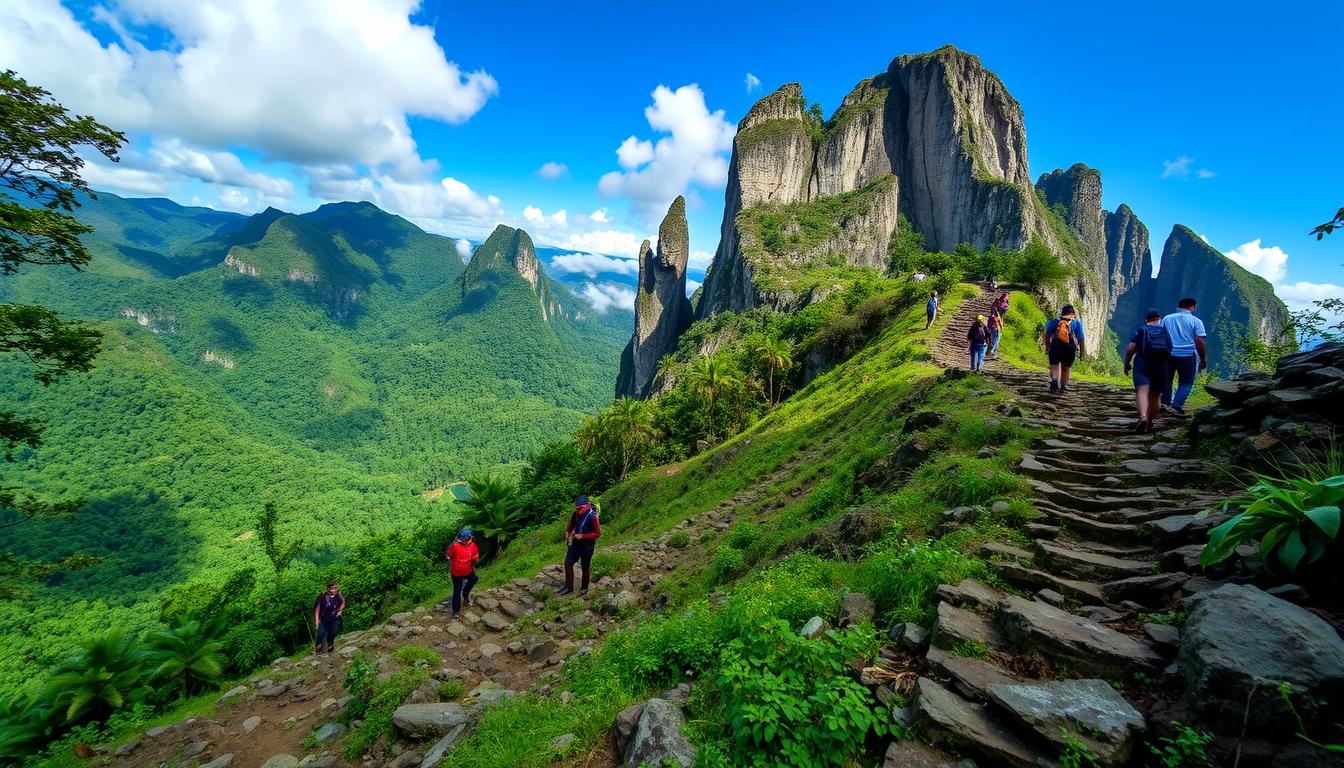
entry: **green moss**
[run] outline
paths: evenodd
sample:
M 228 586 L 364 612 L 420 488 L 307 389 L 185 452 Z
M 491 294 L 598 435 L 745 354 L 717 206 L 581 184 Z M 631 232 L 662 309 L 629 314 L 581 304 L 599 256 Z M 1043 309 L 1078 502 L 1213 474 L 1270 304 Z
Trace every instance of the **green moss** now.
M 736 147 L 740 151 L 753 145 L 764 142 L 790 138 L 796 134 L 807 135 L 807 126 L 805 120 L 798 118 L 773 118 L 756 124 L 738 133 L 735 140 Z

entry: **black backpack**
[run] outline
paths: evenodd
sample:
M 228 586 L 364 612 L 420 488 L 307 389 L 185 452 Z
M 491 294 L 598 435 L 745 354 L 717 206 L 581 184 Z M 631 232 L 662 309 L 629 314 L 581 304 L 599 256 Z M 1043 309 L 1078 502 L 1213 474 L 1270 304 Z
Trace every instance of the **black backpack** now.
M 1164 327 L 1160 325 L 1144 324 L 1141 335 L 1139 349 L 1145 360 L 1156 363 L 1165 363 L 1170 356 L 1172 347 L 1169 335 Z

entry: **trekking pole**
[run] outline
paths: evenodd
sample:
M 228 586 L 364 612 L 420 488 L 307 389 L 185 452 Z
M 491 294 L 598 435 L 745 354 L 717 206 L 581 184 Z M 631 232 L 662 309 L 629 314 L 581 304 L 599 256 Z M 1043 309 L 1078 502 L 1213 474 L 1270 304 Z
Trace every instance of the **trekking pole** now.
M 310 637 L 310 644 L 315 647 L 316 643 L 315 636 L 312 629 L 308 624 L 306 618 L 306 614 L 301 614 L 303 618 L 302 622 L 306 629 Z

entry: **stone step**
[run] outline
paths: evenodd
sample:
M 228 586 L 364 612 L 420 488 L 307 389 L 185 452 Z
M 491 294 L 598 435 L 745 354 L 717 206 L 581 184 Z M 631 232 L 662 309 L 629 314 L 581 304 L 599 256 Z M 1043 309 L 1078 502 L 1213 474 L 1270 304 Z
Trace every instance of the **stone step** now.
M 1009 544 L 998 542 L 990 542 L 980 546 L 976 553 L 982 558 L 987 560 L 998 559 L 1013 559 L 1031 563 L 1034 556 L 1032 552 L 1023 549 Z
M 947 584 L 938 585 L 934 596 L 939 601 L 948 603 L 954 607 L 971 609 L 985 615 L 993 614 L 997 610 L 998 602 L 1004 593 L 968 577 L 955 586 Z
M 1106 554 L 1071 548 L 1065 544 L 1044 540 L 1036 540 L 1037 561 L 1048 568 L 1050 572 L 1081 580 L 1110 581 L 1153 574 L 1157 570 L 1154 561 L 1125 559 Z
M 1116 605 L 1125 601 L 1130 601 L 1154 610 L 1165 609 L 1181 592 L 1182 588 L 1190 577 L 1183 572 L 1159 573 L 1111 581 L 1101 585 L 1101 592 L 1107 604 Z
M 1150 672 L 1160 667 L 1164 660 L 1150 645 L 1097 623 L 1042 603 L 1007 595 L 999 603 L 999 617 L 1008 638 L 1031 647 L 1053 662 L 1066 664 L 1071 673 L 1101 677 L 1105 679 L 1122 679 L 1136 671 Z
M 1069 598 L 1082 603 L 1102 603 L 1106 601 L 1100 585 L 1090 582 L 1066 578 L 1014 562 L 998 561 L 987 564 L 991 571 L 1006 582 L 1023 589 L 1034 592 L 1040 589 L 1051 589 Z
M 1006 644 L 1001 634 L 989 618 L 970 610 L 956 607 L 947 602 L 939 602 L 937 609 L 937 617 L 932 633 L 930 642 L 931 646 L 947 651 L 968 646 L 983 648 L 988 651 L 1004 649 Z
M 1062 529 L 1070 536 L 1084 536 L 1116 542 L 1139 542 L 1145 540 L 1144 529 L 1134 524 L 1102 521 L 1037 501 L 1035 505 L 1045 518 Z
M 986 705 L 971 703 L 929 678 L 920 678 L 916 683 L 915 708 L 917 723 L 926 737 L 936 744 L 943 744 L 958 753 L 969 752 L 985 761 L 986 765 L 1020 768 L 1057 768 L 1058 764 L 1051 756 L 1059 751 L 1041 744 L 1032 734 L 1024 732 L 1008 718 Z
M 1040 497 L 1055 503 L 1063 508 L 1094 513 L 1124 509 L 1143 511 L 1160 509 L 1171 504 L 1160 497 L 1144 497 L 1131 494 L 1117 495 L 1114 491 L 1103 495 L 1093 488 L 1090 493 L 1084 488 L 1070 488 L 1067 484 L 1046 482 L 1035 478 L 1028 477 L 1028 482 L 1035 493 Z
M 938 677 L 947 678 L 949 684 L 964 698 L 982 702 L 986 700 L 986 686 L 997 683 L 1010 683 L 1021 682 L 1022 678 L 985 659 L 954 656 L 938 648 L 930 648 L 926 656 L 929 667 Z
M 1135 545 L 1131 546 L 1119 546 L 1109 543 L 1104 543 L 1093 540 L 1070 536 L 1064 539 L 1056 541 L 1057 537 L 1037 537 L 1043 539 L 1047 539 L 1068 547 L 1075 549 L 1129 559 L 1149 559 L 1155 554 L 1151 547 Z

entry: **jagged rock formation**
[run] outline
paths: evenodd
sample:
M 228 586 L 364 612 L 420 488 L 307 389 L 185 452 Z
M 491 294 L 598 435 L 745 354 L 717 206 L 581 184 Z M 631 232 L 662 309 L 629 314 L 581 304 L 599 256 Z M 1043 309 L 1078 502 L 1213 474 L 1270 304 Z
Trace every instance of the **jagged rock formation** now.
M 896 57 L 886 72 L 861 81 L 824 126 L 805 113 L 801 86 L 792 82 L 758 102 L 740 123 L 730 167 L 720 242 L 696 312 L 698 318 L 765 305 L 785 311 L 818 299 L 830 289 L 825 270 L 840 265 L 881 268 L 899 214 L 924 235 L 928 249 L 950 250 L 963 241 L 982 249 L 992 244 L 1017 250 L 1037 235 L 1057 250 L 1061 247 L 1029 180 L 1021 109 L 997 77 L 983 67 L 977 58 L 948 46 L 928 54 Z
M 641 244 L 639 256 L 639 281 L 635 309 L 635 327 L 633 337 L 623 353 L 615 395 L 644 398 L 648 396 L 657 373 L 657 366 L 662 357 L 676 349 L 678 338 L 691 322 L 691 305 L 686 296 L 686 273 L 690 250 L 689 234 L 684 197 L 678 196 L 673 202 L 659 228 L 658 247 L 655 254 L 647 239 Z
M 502 269 L 517 273 L 528 283 L 537 299 L 543 318 L 548 321 L 554 317 L 567 317 L 567 312 L 551 292 L 549 279 L 543 273 L 531 238 L 526 231 L 502 225 L 497 226 L 488 238 L 475 250 L 463 276 L 462 292 L 464 297 L 476 291 L 488 290 L 492 276 Z
M 1164 247 L 1160 270 L 1151 287 L 1151 303 L 1163 311 L 1174 311 L 1180 298 L 1190 295 L 1198 300 L 1197 312 L 1204 321 L 1209 334 L 1207 342 L 1210 368 L 1225 375 L 1240 368 L 1240 341 L 1249 337 L 1270 341 L 1283 340 L 1288 331 L 1289 316 L 1286 308 L 1267 281 L 1249 272 L 1220 253 L 1187 227 L 1176 224 Z
M 1076 241 L 1079 273 L 1071 282 L 1066 296 L 1077 307 L 1088 337 L 1100 344 L 1113 308 L 1117 285 L 1104 279 L 1110 273 L 1105 225 L 1106 213 L 1102 208 L 1102 185 L 1100 172 L 1078 162 L 1066 170 L 1057 169 L 1038 178 L 1036 188 L 1050 209 L 1049 215 L 1059 215 Z
M 1151 302 L 1149 277 L 1152 273 L 1152 259 L 1147 228 L 1126 204 L 1121 204 L 1114 213 L 1105 213 L 1105 239 L 1110 292 L 1108 317 L 1110 326 L 1123 346 L 1128 336 Z

